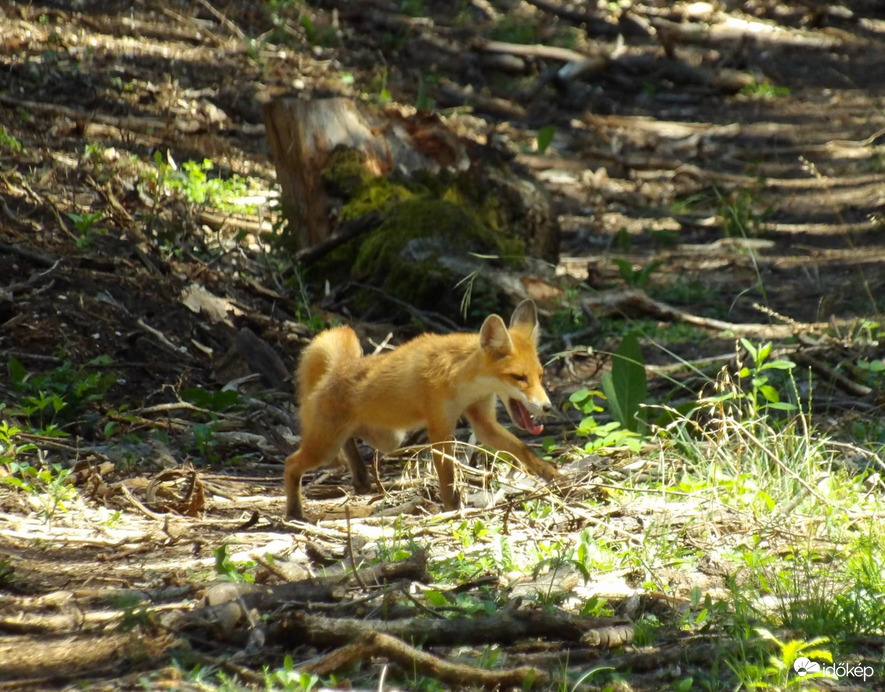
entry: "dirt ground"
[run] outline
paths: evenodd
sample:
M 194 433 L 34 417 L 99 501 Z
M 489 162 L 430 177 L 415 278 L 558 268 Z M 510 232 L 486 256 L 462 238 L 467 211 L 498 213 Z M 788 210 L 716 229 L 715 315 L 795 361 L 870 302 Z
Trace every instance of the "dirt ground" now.
M 297 283 L 284 260 L 269 253 L 260 236 L 273 229 L 275 172 L 268 157 L 260 103 L 281 94 L 331 92 L 411 105 L 427 100 L 457 121 L 459 131 L 488 146 L 494 139 L 551 192 L 562 229 L 561 274 L 583 285 L 576 305 L 595 296 L 641 287 L 658 300 L 699 318 L 774 327 L 773 335 L 819 334 L 824 326 L 845 340 L 876 327 L 885 308 L 885 11 L 878 2 L 636 3 L 619 18 L 590 4 L 451 2 L 0 1 L 0 359 L 9 377 L 0 377 L 0 407 L 51 390 L 66 400 L 71 415 L 49 406 L 31 417 L 20 458 L 71 468 L 77 497 L 65 496 L 64 511 L 12 485 L 0 485 L 0 688 L 61 688 L 83 682 L 91 689 L 191 686 L 173 665 L 181 635 L 160 627 L 147 635 L 136 625 L 145 604 L 189 608 L 212 576 L 222 544 L 234 559 L 277 552 L 301 557 L 311 541 L 342 549 L 342 533 L 296 538 L 278 521 L 282 513 L 281 460 L 294 448 L 298 428 L 291 388 L 287 382 L 270 393 L 254 379 L 242 391 L 265 391 L 232 412 L 192 391 L 215 392 L 247 373 L 234 341 L 245 326 L 279 354 L 288 371 L 311 332 Z M 735 332 L 701 327 L 679 340 L 659 329 L 671 320 L 643 309 L 597 313 L 598 329 L 576 330 L 567 346 L 604 352 L 614 347 L 624 319 L 641 321 L 647 360 L 659 366 L 733 352 Z M 230 214 L 160 193 L 148 173 L 159 163 L 212 160 L 215 174 L 249 177 L 260 189 L 254 214 Z M 546 55 L 508 56 L 489 47 L 488 40 L 511 41 L 523 23 L 534 31 L 524 44 L 562 45 L 600 61 L 580 77 L 568 80 L 558 73 L 564 61 Z M 597 385 L 604 359 L 575 355 L 550 367 L 551 393 L 558 403 L 574 390 Z M 881 416 L 881 396 L 833 390 L 827 421 L 837 428 L 848 411 L 854 420 Z M 341 516 L 342 472 L 324 469 L 307 490 L 308 501 Z M 361 334 L 382 341 L 393 325 L 405 322 L 401 306 L 383 303 Z M 394 490 L 402 501 L 433 508 L 433 480 L 427 473 Z M 221 320 L 193 311 L 195 285 L 232 311 Z M 115 620 L 107 599 L 132 598 L 133 630 L 103 626 Z M 279 653 L 243 660 L 239 673 L 254 684 L 261 664 L 280 666 Z M 296 558 L 267 568 L 266 579 L 307 575 Z M 348 316 L 346 300 L 326 300 L 320 317 Z M 193 645 L 210 666 L 226 650 L 222 645 Z M 555 126 L 552 142 L 543 152 L 536 146 L 539 129 Z M 547 339 L 548 354 L 564 349 L 564 340 Z M 409 335 L 411 328 L 394 327 L 394 343 Z M 68 435 L 52 438 L 51 420 Z M 684 576 L 687 590 L 702 576 Z

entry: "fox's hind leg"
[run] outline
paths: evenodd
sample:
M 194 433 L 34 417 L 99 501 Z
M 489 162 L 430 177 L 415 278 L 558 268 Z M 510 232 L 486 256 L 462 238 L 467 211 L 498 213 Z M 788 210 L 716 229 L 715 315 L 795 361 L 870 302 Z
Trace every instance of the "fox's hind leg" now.
M 284 478 L 286 494 L 286 518 L 304 521 L 303 502 L 301 489 L 303 476 L 306 472 L 332 461 L 341 448 L 350 437 L 351 433 L 344 428 L 318 416 L 312 401 L 302 409 L 302 438 L 300 448 L 285 460 Z
M 366 494 L 372 490 L 372 482 L 368 473 L 367 467 L 359 451 L 355 438 L 359 438 L 374 449 L 385 455 L 401 447 L 404 436 L 403 431 L 372 427 L 360 427 L 354 432 L 354 436 L 345 443 L 339 456 L 347 465 L 351 473 L 354 490 L 359 494 Z
M 372 488 L 372 483 L 367 468 L 366 464 L 359 451 L 355 438 L 351 437 L 346 441 L 339 454 L 339 459 L 343 459 L 351 473 L 352 482 L 354 489 L 357 494 L 366 494 L 370 492 Z

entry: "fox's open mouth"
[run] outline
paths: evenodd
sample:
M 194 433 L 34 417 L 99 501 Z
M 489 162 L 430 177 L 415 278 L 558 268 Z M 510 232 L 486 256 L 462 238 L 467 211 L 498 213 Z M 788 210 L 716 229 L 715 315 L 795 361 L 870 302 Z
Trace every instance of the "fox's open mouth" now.
M 526 406 L 516 399 L 510 398 L 507 403 L 508 412 L 515 424 L 533 435 L 538 435 L 544 430 L 544 426 L 535 421 Z

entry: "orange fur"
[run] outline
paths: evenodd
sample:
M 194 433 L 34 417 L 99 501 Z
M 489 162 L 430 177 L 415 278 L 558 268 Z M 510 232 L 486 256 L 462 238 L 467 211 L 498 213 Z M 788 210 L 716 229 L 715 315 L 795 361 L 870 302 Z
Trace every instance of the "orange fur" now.
M 285 460 L 286 517 L 304 520 L 301 484 L 303 473 L 332 460 L 343 449 L 357 489 L 368 487 L 368 475 L 352 440 L 356 436 L 384 453 L 397 448 L 409 430 L 426 428 L 434 449 L 433 462 L 439 477 L 441 498 L 446 509 L 456 509 L 460 500 L 454 486 L 454 466 L 451 453 L 451 439 L 459 418 L 466 417 L 482 443 L 513 455 L 528 470 L 549 481 L 559 474 L 554 465 L 541 459 L 496 420 L 495 399 L 501 397 L 514 423 L 536 434 L 542 430 L 531 415 L 548 411 L 551 405 L 541 382 L 542 370 L 537 354 L 538 325 L 535 304 L 526 300 L 515 309 L 509 329 L 498 315 L 487 317 L 479 333 L 424 334 L 389 352 L 364 357 L 356 334 L 346 326 L 323 331 L 304 350 L 298 370 L 302 433 L 301 447 Z

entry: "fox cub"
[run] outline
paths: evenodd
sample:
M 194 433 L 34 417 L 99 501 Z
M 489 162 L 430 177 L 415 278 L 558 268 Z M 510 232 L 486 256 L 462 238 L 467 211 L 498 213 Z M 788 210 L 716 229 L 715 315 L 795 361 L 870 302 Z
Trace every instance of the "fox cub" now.
M 348 327 L 337 327 L 319 334 L 304 350 L 297 373 L 302 434 L 300 448 L 285 460 L 286 517 L 304 521 L 301 481 L 305 472 L 333 460 L 342 449 L 358 492 L 366 492 L 371 484 L 353 438 L 359 438 L 384 454 L 398 448 L 407 432 L 425 427 L 433 447 L 433 462 L 438 475 L 442 502 L 447 510 L 457 509 L 460 499 L 455 489 L 451 439 L 460 417 L 465 417 L 482 443 L 516 457 L 527 470 L 548 481 L 560 475 L 555 465 L 542 459 L 496 421 L 496 396 L 502 400 L 514 424 L 536 436 L 544 429 L 533 417 L 548 411 L 552 405 L 541 383 L 542 369 L 536 350 L 539 330 L 535 303 L 526 299 L 515 309 L 508 328 L 498 314 L 487 317 L 478 333 L 424 334 L 388 352 L 364 357 L 356 334 Z

